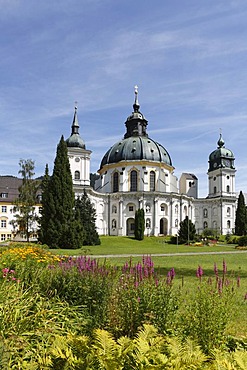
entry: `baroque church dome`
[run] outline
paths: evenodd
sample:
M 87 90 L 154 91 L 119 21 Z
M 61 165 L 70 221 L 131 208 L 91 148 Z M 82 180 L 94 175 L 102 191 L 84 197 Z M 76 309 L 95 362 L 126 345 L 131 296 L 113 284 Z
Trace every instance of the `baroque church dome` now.
M 147 133 L 146 129 L 148 122 L 144 116 L 139 110 L 140 106 L 138 102 L 138 91 L 136 86 L 135 89 L 135 101 L 133 105 L 134 110 L 130 116 L 127 119 L 125 123 L 126 128 L 126 132 L 123 139 L 114 144 L 105 154 L 101 162 L 100 171 L 105 165 L 117 163 L 124 161 L 134 161 L 143 160 L 166 163 L 167 165 L 172 166 L 171 157 L 165 148 L 160 144 L 150 138 Z
M 85 144 L 79 133 L 79 126 L 77 114 L 77 106 L 75 106 L 75 110 L 72 124 L 71 129 L 72 129 L 70 137 L 66 140 L 67 146 L 68 147 L 73 147 L 85 149 Z

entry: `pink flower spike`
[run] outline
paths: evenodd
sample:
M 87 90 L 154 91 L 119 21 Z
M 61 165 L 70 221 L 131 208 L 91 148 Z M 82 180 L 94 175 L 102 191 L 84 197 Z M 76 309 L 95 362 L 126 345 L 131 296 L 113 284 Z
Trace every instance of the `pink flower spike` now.
M 201 266 L 199 265 L 197 270 L 196 275 L 198 278 L 201 278 L 203 274 L 203 270 Z

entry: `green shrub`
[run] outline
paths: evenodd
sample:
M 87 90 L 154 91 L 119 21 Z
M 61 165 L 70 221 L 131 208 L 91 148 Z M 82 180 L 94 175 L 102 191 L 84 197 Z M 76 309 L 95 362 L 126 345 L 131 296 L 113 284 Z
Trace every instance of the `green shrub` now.
M 247 246 L 247 236 L 242 236 L 238 238 L 238 245 L 241 246 Z

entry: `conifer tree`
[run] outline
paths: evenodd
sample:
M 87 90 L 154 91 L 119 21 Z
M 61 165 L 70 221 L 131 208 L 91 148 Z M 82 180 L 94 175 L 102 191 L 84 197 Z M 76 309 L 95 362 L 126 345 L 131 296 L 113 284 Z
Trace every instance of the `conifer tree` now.
M 98 245 L 101 243 L 100 240 L 98 233 L 96 229 L 95 220 L 96 222 L 96 212 L 87 194 L 85 188 L 83 194 L 81 198 L 77 197 L 75 204 L 75 210 L 78 215 L 76 218 L 79 219 L 81 224 L 83 228 L 83 245 Z
M 42 205 L 41 216 L 39 221 L 40 225 L 39 234 L 39 240 L 44 244 L 46 244 L 47 240 L 46 241 L 47 229 L 49 227 L 50 213 L 49 201 L 48 188 L 50 178 L 48 164 L 46 164 L 45 171 L 41 184 L 42 196 L 42 202 L 41 200 Z
M 180 228 L 178 232 L 179 240 L 182 243 L 193 241 L 195 237 L 196 231 L 195 225 L 193 224 L 191 220 L 190 221 L 187 215 L 186 218 L 182 221 L 180 223 Z
M 82 244 L 82 229 L 75 218 L 74 209 L 74 199 L 73 184 L 67 152 L 67 145 L 62 136 L 57 148 L 56 158 L 55 159 L 53 173 L 48 182 L 43 182 L 44 192 L 43 204 L 44 210 L 42 213 L 41 227 L 40 235 L 42 240 L 41 241 L 51 247 L 68 248 L 79 248 Z
M 242 192 L 241 190 L 238 199 L 237 207 L 236 211 L 235 226 L 235 234 L 239 236 L 246 235 L 247 227 L 247 222 L 246 217 L 247 219 L 246 213 L 247 215 L 246 209 L 244 196 Z
M 26 236 L 28 242 L 29 240 L 30 234 L 35 221 L 37 221 L 37 216 L 35 213 L 35 205 L 37 202 L 36 198 L 39 185 L 39 182 L 33 179 L 34 173 L 34 162 L 30 159 L 25 160 L 20 158 L 19 164 L 20 168 L 19 173 L 22 177 L 22 183 L 18 190 L 19 190 L 19 196 L 14 202 L 14 211 L 19 213 L 15 214 L 16 221 L 19 226 L 19 231 L 23 232 Z
M 145 223 L 144 210 L 142 209 L 138 209 L 135 213 L 135 239 L 139 240 L 143 240 L 144 238 Z

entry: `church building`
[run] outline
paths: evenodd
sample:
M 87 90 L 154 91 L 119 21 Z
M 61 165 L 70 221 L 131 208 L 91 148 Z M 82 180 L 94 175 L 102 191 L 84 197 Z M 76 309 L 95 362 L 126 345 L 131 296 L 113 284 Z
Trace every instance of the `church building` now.
M 195 174 L 189 173 L 182 173 L 179 180 L 174 173 L 175 169 L 170 155 L 163 145 L 150 138 L 147 131 L 148 121 L 140 110 L 138 99 L 138 91 L 136 86 L 133 108 L 132 112 L 125 122 L 125 134 L 107 150 L 100 163 L 98 172 L 99 176 L 92 187 L 90 183 L 90 159 L 91 151 L 87 148 L 79 132 L 79 125 L 76 106 L 72 126 L 71 135 L 66 141 L 75 194 L 76 197 L 81 195 L 85 188 L 96 211 L 97 218 L 96 224 L 99 235 L 107 235 L 130 236 L 134 235 L 134 227 L 135 211 L 140 208 L 144 208 L 145 216 L 145 235 L 151 236 L 168 235 L 177 235 L 179 228 L 179 224 L 187 216 L 195 225 L 197 233 L 202 233 L 205 228 L 213 229 L 219 234 L 234 233 L 236 205 L 234 156 L 231 150 L 226 149 L 221 133 L 216 148 L 209 156 L 208 167 L 208 196 L 204 198 L 198 198 L 198 180 Z

